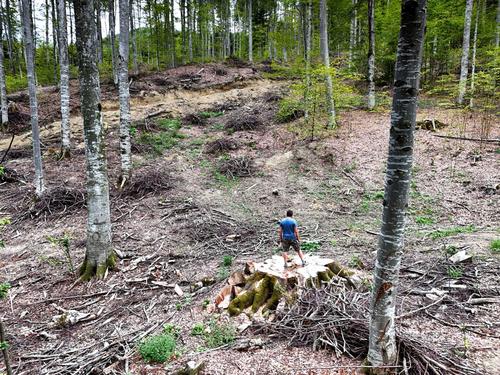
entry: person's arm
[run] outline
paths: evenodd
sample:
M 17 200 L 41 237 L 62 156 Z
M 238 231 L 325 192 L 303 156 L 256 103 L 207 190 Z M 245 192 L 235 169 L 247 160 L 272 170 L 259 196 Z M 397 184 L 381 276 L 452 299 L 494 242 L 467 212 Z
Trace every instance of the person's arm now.
M 300 238 L 297 225 L 296 225 L 294 229 L 294 231 L 297 241 L 301 242 L 299 241 L 301 241 Z

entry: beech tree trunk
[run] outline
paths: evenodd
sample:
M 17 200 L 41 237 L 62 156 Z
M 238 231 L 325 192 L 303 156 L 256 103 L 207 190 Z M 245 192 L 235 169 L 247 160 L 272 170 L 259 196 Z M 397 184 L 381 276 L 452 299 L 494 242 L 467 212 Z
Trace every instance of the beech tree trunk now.
M 400 265 L 404 244 L 405 218 L 410 184 L 413 153 L 415 123 L 420 76 L 421 61 L 426 19 L 426 0 L 403 0 L 401 11 L 401 23 L 398 43 L 391 117 L 391 124 L 383 206 L 383 216 L 374 274 L 374 285 L 372 294 L 369 341 L 368 364 L 375 367 L 371 373 L 386 374 L 388 369 L 381 367 L 395 365 L 397 358 L 397 348 L 395 338 L 395 315 L 396 295 Z
M 327 98 L 328 120 L 327 127 L 332 128 L 336 126 L 336 120 L 335 107 L 333 93 L 333 88 L 332 77 L 330 71 L 329 47 L 328 42 L 328 10 L 326 0 L 320 0 L 320 46 L 323 64 L 327 70 L 325 80 L 326 80 Z
M 57 32 L 58 27 L 57 24 L 56 11 L 56 7 L 55 0 L 51 0 L 51 10 L 52 42 L 52 51 L 53 65 L 54 83 L 58 83 L 58 56 L 57 52 L 59 47 L 57 40 Z
M 495 47 L 498 48 L 500 44 L 500 0 L 498 0 L 497 8 L 496 21 L 496 32 Z
M 116 85 L 118 82 L 117 64 L 115 34 L 115 0 L 109 0 L 109 9 L 108 7 L 109 15 L 109 23 L 110 37 L 111 57 L 113 77 L 114 84 Z M 76 14 L 76 9 L 75 12 Z
M 66 13 L 66 7 L 65 0 L 57 0 L 58 14 L 58 26 L 57 31 L 59 43 L 60 76 L 60 87 L 61 109 L 61 147 L 60 158 L 70 157 L 71 143 L 71 138 L 70 120 L 69 122 L 70 114 L 69 104 L 70 102 L 69 79 L 69 69 L 68 46 L 67 34 Z
M 375 0 L 368 0 L 368 20 L 369 38 L 368 61 L 368 94 L 367 101 L 368 109 L 371 110 L 374 108 L 376 103 L 375 98 L 375 84 L 374 80 L 375 72 L 375 28 L 374 24 L 375 20 Z
M 189 62 L 193 62 L 193 51 L 192 32 L 192 26 L 193 22 L 192 11 L 192 5 L 191 0 L 186 0 L 187 2 L 187 26 L 188 46 L 189 58 Z
M 129 4 L 130 24 L 130 36 L 132 48 L 132 52 L 133 56 L 132 58 L 133 64 L 133 70 L 134 74 L 138 74 L 139 68 L 138 70 L 137 49 L 137 45 L 135 33 L 134 22 L 133 0 L 130 0 Z
M 353 7 L 350 26 L 350 31 L 349 52 L 349 61 L 351 65 L 352 63 L 354 58 L 356 46 L 357 44 L 357 0 L 352 0 L 352 7 Z
M 462 49 L 461 68 L 459 86 L 459 91 L 457 101 L 459 104 L 463 104 L 466 91 L 468 71 L 469 56 L 470 40 L 470 36 L 471 22 L 473 6 L 473 0 L 466 0 L 465 20 L 464 25 L 463 42 Z
M 98 63 L 102 63 L 103 61 L 102 40 L 102 33 L 101 12 L 101 0 L 96 0 L 95 3 L 96 20 L 97 34 L 97 59 Z
M 473 105 L 473 98 L 475 86 L 475 79 L 476 57 L 477 41 L 478 33 L 478 29 L 479 19 L 481 0 L 479 0 L 479 1 L 476 6 L 476 15 L 473 40 L 472 63 L 471 69 L 470 100 L 469 105 L 472 109 Z
M 32 136 L 33 155 L 35 171 L 35 177 L 34 182 L 36 195 L 40 198 L 45 189 L 44 182 L 43 168 L 40 144 L 40 134 L 38 120 L 38 111 L 36 85 L 35 72 L 34 53 L 33 36 L 32 29 L 31 4 L 30 0 L 22 0 L 22 14 L 26 63 L 30 109 Z
M 248 58 L 250 62 L 253 62 L 253 3 L 252 5 L 253 0 L 248 0 Z
M 108 267 L 114 266 L 115 256 L 112 249 L 109 192 L 105 146 L 104 131 L 101 111 L 99 73 L 96 58 L 96 28 L 94 16 L 94 0 L 74 0 L 75 23 L 77 47 L 79 54 L 79 72 L 81 103 L 81 110 L 83 118 L 85 147 L 86 151 L 87 207 L 88 211 L 86 253 L 84 261 L 80 269 L 81 280 L 88 280 L 94 276 L 101 277 L 106 274 Z
M 6 82 L 4 62 L 3 39 L 3 26 L 0 21 L 0 102 L 1 120 L 1 124 L 3 125 L 8 123 L 8 103 L 6 89 Z
M 304 21 L 305 31 L 305 50 L 306 76 L 306 85 L 304 93 L 305 111 L 305 120 L 308 121 L 309 117 L 309 102 L 310 98 L 311 78 L 311 45 L 312 23 L 312 7 L 311 0 L 309 0 L 305 6 L 305 17 Z
M 130 113 L 128 72 L 129 50 L 129 0 L 119 0 L 120 24 L 119 47 L 119 91 L 120 113 L 120 144 L 121 166 L 121 175 L 119 179 L 119 184 L 122 188 L 130 179 L 131 171 L 131 153 L 130 130 L 130 122 L 131 120 Z

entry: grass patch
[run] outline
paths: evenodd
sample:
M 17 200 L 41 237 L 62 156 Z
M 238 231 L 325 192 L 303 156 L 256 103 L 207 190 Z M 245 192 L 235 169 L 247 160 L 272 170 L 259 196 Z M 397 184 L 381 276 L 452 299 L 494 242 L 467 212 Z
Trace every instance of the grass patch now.
M 205 330 L 205 325 L 202 323 L 197 323 L 192 327 L 191 334 L 193 336 L 199 336 L 203 335 L 203 334 Z
M 447 273 L 449 277 L 457 279 L 461 277 L 463 274 L 463 270 L 461 267 L 457 266 L 451 266 L 447 268 Z
M 432 217 L 426 216 L 418 216 L 415 218 L 415 222 L 418 224 L 425 225 L 431 225 L 435 223 L 435 221 Z
M 491 252 L 498 254 L 500 253 L 500 239 L 495 239 L 490 242 L 490 248 Z
M 229 255 L 224 255 L 223 258 L 222 265 L 225 267 L 230 267 L 232 265 L 234 258 L 233 256 Z
M 221 111 L 203 111 L 199 113 L 199 115 L 200 117 L 205 119 L 219 117 L 223 115 L 225 113 Z
M 156 122 L 159 132 L 149 132 L 145 131 L 140 133 L 137 138 L 138 143 L 149 146 L 154 153 L 158 155 L 162 155 L 164 151 L 169 149 L 178 144 L 178 140 L 186 137 L 178 132 L 181 127 L 181 122 L 177 119 L 161 119 Z
M 438 230 L 431 232 L 429 236 L 434 240 L 451 236 L 458 235 L 456 234 L 472 233 L 477 231 L 477 229 L 474 225 L 471 225 L 467 226 L 461 226 L 443 229 Z
M 229 324 L 220 324 L 212 320 L 209 325 L 204 334 L 204 338 L 205 344 L 207 348 L 216 348 L 234 342 L 236 335 L 236 329 L 233 325 Z
M 8 294 L 8 292 L 11 287 L 9 283 L 0 283 L 0 300 L 5 298 Z

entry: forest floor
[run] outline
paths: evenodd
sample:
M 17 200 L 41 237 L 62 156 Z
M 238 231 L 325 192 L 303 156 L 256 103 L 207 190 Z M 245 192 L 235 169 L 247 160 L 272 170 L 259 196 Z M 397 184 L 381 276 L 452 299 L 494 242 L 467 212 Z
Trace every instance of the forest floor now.
M 202 337 L 190 335 L 194 324 L 216 319 L 238 326 L 245 319 L 217 315 L 205 306 L 215 298 L 230 270 L 241 270 L 248 260 L 264 260 L 277 252 L 277 222 L 289 208 L 293 209 L 304 240 L 316 254 L 336 259 L 343 264 L 372 272 L 377 245 L 390 119 L 387 107 L 373 113 L 354 108 L 340 112 L 339 129 L 320 133 L 318 139 L 309 140 L 301 119 L 285 124 L 275 122 L 278 101 L 288 90 L 289 82 L 264 79 L 256 69 L 215 64 L 180 68 L 135 78 L 131 88 L 134 125 L 134 184 L 120 192 L 115 185 L 119 170 L 119 112 L 116 90 L 103 84 L 103 114 L 107 132 L 114 246 L 120 254 L 117 270 L 109 273 L 106 279 L 76 284 L 63 252 L 48 239 L 69 235 L 72 262 L 80 265 L 85 251 L 84 155 L 81 123 L 77 98 L 72 101 L 73 154 L 71 160 L 56 160 L 60 124 L 54 121 L 59 103 L 54 89 L 41 90 L 43 156 L 48 192 L 43 202 L 34 202 L 29 182 L 33 176 L 29 131 L 26 120 L 20 121 L 5 165 L 17 181 L 0 184 L 0 217 L 10 217 L 12 222 L 2 230 L 5 248 L 0 251 L 0 280 L 11 283 L 10 298 L 1 303 L 0 312 L 6 325 L 12 360 L 17 374 L 50 373 L 76 373 L 80 360 L 95 367 L 95 373 L 124 373 L 124 365 L 133 374 L 159 374 L 188 359 L 206 361 L 206 374 L 355 374 L 362 360 L 336 356 L 333 351 L 294 346 L 261 334 L 263 348 L 241 352 L 230 345 L 209 350 Z M 441 135 L 499 138 L 500 128 L 484 116 L 431 106 L 419 110 L 418 119 L 433 118 L 449 125 L 435 132 L 418 129 L 397 311 L 399 316 L 431 304 L 428 308 L 398 319 L 399 330 L 444 353 L 463 356 L 463 363 L 487 375 L 500 371 L 500 301 L 500 255 L 490 249 L 490 241 L 500 238 L 499 207 L 499 144 L 435 137 Z M 158 331 L 165 322 L 180 326 L 178 359 L 165 365 L 146 364 L 138 356 L 133 340 Z M 63 308 L 77 310 L 88 315 L 84 321 L 65 328 L 51 323 Z M 473 256 L 468 261 L 453 264 L 448 257 L 462 249 Z M 206 277 L 216 279 L 215 284 L 191 292 L 192 285 Z M 6 150 L 11 138 L 4 133 L 0 138 L 0 149 Z M 477 297 L 497 297 L 496 303 L 474 303 Z M 238 334 L 237 341 L 254 336 L 251 327 Z M 12 97 L 24 109 L 26 96 L 21 93 Z M 230 269 L 223 266 L 224 256 L 234 256 Z M 218 152 L 215 141 L 223 139 L 227 149 Z M 182 297 L 173 292 L 176 283 L 185 291 Z M 71 93 L 78 92 L 74 81 Z

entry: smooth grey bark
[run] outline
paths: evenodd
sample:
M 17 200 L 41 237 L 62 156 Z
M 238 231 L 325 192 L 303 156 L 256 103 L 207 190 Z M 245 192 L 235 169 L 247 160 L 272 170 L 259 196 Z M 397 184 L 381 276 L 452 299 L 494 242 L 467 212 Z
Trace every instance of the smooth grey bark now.
M 349 63 L 352 64 L 354 58 L 356 46 L 357 44 L 357 21 L 358 23 L 357 16 L 357 0 L 352 0 L 352 13 L 350 27 L 350 31 L 349 52 Z
M 61 116 L 61 147 L 60 158 L 70 157 L 71 144 L 70 113 L 69 105 L 70 103 L 69 76 L 69 68 L 68 45 L 67 34 L 66 11 L 66 5 L 65 0 L 57 0 L 58 14 L 58 23 L 57 34 L 59 42 L 60 79 Z
M 117 57 L 115 37 L 115 0 L 108 0 L 109 2 L 108 6 L 109 18 L 110 42 L 112 67 L 113 79 L 115 86 L 118 82 L 117 63 Z
M 134 74 L 138 74 L 139 68 L 138 70 L 137 49 L 137 45 L 135 31 L 134 25 L 134 21 L 133 0 L 130 0 L 129 4 L 130 24 L 130 36 L 132 48 L 132 52 L 133 70 Z
M 95 3 L 96 20 L 97 34 L 97 59 L 98 63 L 102 63 L 103 61 L 102 40 L 102 32 L 101 11 L 101 0 L 96 0 Z
M 48 65 L 50 62 L 50 58 L 49 39 L 49 9 L 48 0 L 45 0 L 45 37 L 46 57 L 46 64 Z
M 112 249 L 109 195 L 109 189 L 105 151 L 104 127 L 102 121 L 99 75 L 96 58 L 96 29 L 93 0 L 74 0 L 75 25 L 77 48 L 79 55 L 79 73 L 81 104 L 81 109 L 83 120 L 86 161 L 86 170 L 87 206 L 88 210 L 86 252 L 85 259 L 80 269 L 81 279 L 86 280 L 96 276 L 100 277 L 105 275 L 108 268 L 114 264 L 114 253 Z
M 374 27 L 375 19 L 375 0 L 368 0 L 368 23 L 369 37 L 368 60 L 368 92 L 367 101 L 368 109 L 371 110 L 375 107 L 376 103 L 375 96 L 375 84 L 374 80 L 375 72 L 375 25 Z
M 480 10 L 481 0 L 476 4 L 476 15 L 474 31 L 473 42 L 473 46 L 471 66 L 471 76 L 470 93 L 470 97 L 469 106 L 472 108 L 474 104 L 473 102 L 473 98 L 475 87 L 475 81 L 476 59 L 477 41 L 478 33 L 478 29 Z
M 1 123 L 3 125 L 8 123 L 8 102 L 6 90 L 6 82 L 4 62 L 3 39 L 3 26 L 0 21 L 0 101 Z
M 461 66 L 459 86 L 459 91 L 457 101 L 459 104 L 463 104 L 466 91 L 468 71 L 469 56 L 470 42 L 470 36 L 471 22 L 473 6 L 473 0 L 466 0 L 466 5 L 463 38 L 462 51 Z
M 253 0 L 248 0 L 248 58 L 250 62 L 253 62 Z
M 496 32 L 495 47 L 498 48 L 500 44 L 500 0 L 498 0 L 497 6 L 496 23 Z
M 329 44 L 328 46 L 328 10 L 326 0 L 320 0 L 320 47 L 323 63 L 325 67 L 326 71 L 325 77 L 327 94 L 327 99 L 328 121 L 327 126 L 331 128 L 336 127 L 336 117 L 334 100 L 333 93 L 333 88 L 332 77 L 330 71 Z
M 58 51 L 57 35 L 56 37 L 57 32 L 57 28 L 56 9 L 55 0 L 51 0 L 51 15 L 52 23 L 51 21 L 52 31 L 52 51 L 53 65 L 54 83 L 58 83 L 58 56 L 57 49 Z
M 304 48 L 306 68 L 306 85 L 304 93 L 305 111 L 305 119 L 307 123 L 309 116 L 309 103 L 310 99 L 311 79 L 311 45 L 312 23 L 312 4 L 310 0 L 305 5 L 305 17 L 304 21 L 305 33 L 305 44 Z
M 186 0 L 187 6 L 187 28 L 188 44 L 189 62 L 193 62 L 193 46 L 192 29 L 193 20 L 192 5 L 191 0 Z
M 26 63 L 30 109 L 32 136 L 33 158 L 34 161 L 35 175 L 34 183 L 35 187 L 35 192 L 38 197 L 41 197 L 45 189 L 44 182 L 43 166 L 40 145 L 40 134 L 38 120 L 38 111 L 35 74 L 34 51 L 32 27 L 31 8 L 30 0 L 22 0 L 22 14 Z
M 368 365 L 374 366 L 371 373 L 386 374 L 388 369 L 382 367 L 393 365 L 397 362 L 397 347 L 395 337 L 395 320 L 396 298 L 400 266 L 404 245 L 405 218 L 408 201 L 413 156 L 414 134 L 419 86 L 426 17 L 426 0 L 402 0 L 401 20 L 396 62 L 387 165 L 385 183 L 382 224 L 374 272 L 374 284 L 371 300 L 371 311 L 369 333 L 369 349 L 367 359 Z
M 176 66 L 176 55 L 175 34 L 175 25 L 174 4 L 174 0 L 170 0 L 170 40 L 171 66 L 172 68 Z
M 131 119 L 130 110 L 130 101 L 128 75 L 129 47 L 129 0 L 119 0 L 120 25 L 119 46 L 119 92 L 120 114 L 120 144 L 121 166 L 121 173 L 118 184 L 122 187 L 130 180 L 132 166 L 131 165 L 130 123 Z

